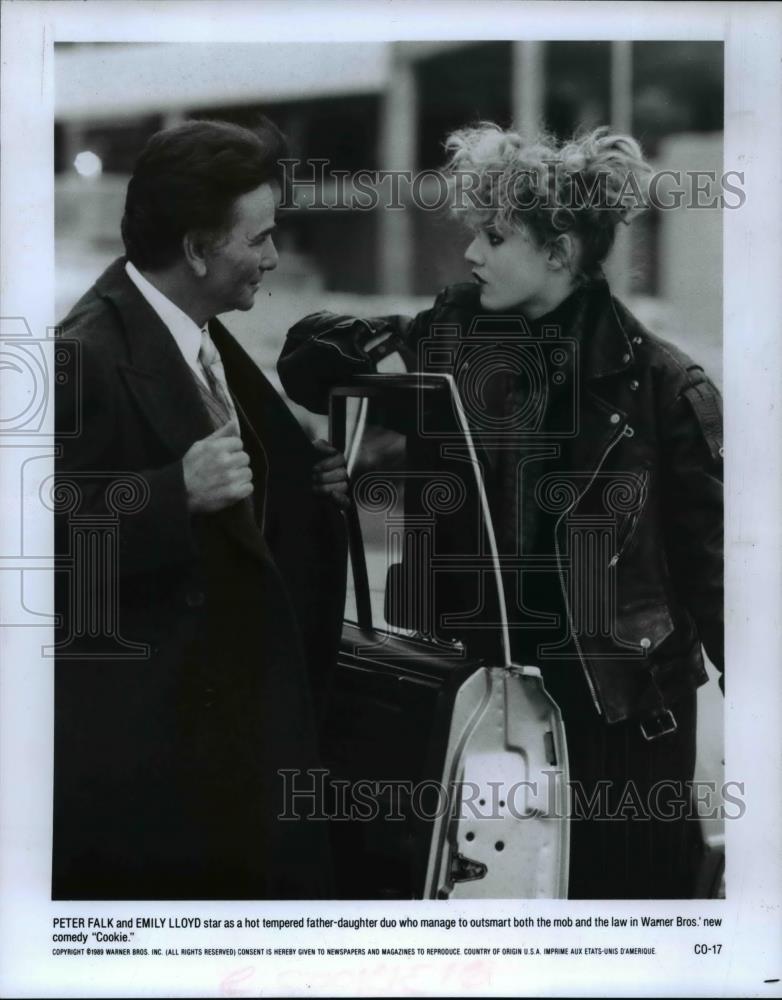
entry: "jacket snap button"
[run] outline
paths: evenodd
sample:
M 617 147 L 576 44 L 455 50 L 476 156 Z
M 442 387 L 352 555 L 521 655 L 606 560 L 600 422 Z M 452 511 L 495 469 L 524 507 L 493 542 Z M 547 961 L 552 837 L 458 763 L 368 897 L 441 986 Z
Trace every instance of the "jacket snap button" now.
M 649 649 L 651 646 L 651 640 L 647 637 L 643 637 L 640 641 L 640 646 L 645 649 Z
M 635 336 L 637 337 L 633 338 L 633 343 L 636 344 L 641 344 L 643 339 L 639 336 Z
M 719 453 L 720 457 L 724 457 L 724 447 L 721 446 L 719 449 Z
M 630 360 L 630 354 L 624 354 L 622 358 L 623 363 L 628 363 Z
M 632 438 L 634 435 L 634 429 L 629 425 L 624 428 L 624 435 L 629 438 Z
M 615 425 L 619 423 L 621 419 L 620 415 L 617 413 L 613 413 L 610 418 L 610 422 Z
M 189 590 L 185 596 L 185 602 L 187 606 L 193 608 L 202 606 L 205 602 L 205 595 L 203 591 L 199 590 Z
M 630 383 L 630 389 L 633 391 L 637 391 L 639 387 L 639 382 L 636 380 L 632 380 Z

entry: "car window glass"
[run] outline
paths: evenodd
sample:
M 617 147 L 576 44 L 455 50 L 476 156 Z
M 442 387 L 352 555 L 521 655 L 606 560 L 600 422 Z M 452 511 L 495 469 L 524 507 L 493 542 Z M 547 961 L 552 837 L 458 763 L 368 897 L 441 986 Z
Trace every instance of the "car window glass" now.
M 366 419 L 361 421 L 359 400 L 351 399 L 348 403 L 348 451 L 352 459 L 351 477 L 353 498 L 360 525 L 368 577 L 373 627 L 396 634 L 409 635 L 415 631 L 387 620 L 385 594 L 390 567 L 400 562 L 405 541 L 404 522 L 404 497 L 407 468 L 406 437 L 385 425 L 378 410 L 370 400 L 366 408 Z M 355 585 L 351 566 L 348 584 L 345 619 L 354 623 L 357 619 Z M 353 445 L 355 432 L 361 436 Z

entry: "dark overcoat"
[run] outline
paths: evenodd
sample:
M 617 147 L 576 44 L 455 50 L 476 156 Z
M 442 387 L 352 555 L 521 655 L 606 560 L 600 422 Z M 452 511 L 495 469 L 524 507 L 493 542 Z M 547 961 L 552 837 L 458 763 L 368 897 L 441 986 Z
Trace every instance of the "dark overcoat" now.
M 318 766 L 313 686 L 325 685 L 336 655 L 345 587 L 345 539 L 341 517 L 329 502 L 311 494 L 311 469 L 318 455 L 292 415 L 249 356 L 218 321 L 210 321 L 210 333 L 221 354 L 254 477 L 253 501 L 210 514 L 188 514 L 182 467 L 186 450 L 213 430 L 193 376 L 170 333 L 127 276 L 119 259 L 99 278 L 61 325 L 59 349 L 70 352 L 66 378 L 56 391 L 59 434 L 57 544 L 63 572 L 58 573 L 57 610 L 61 618 L 55 687 L 53 898 L 312 898 L 329 894 L 330 877 L 325 824 L 276 818 L 285 808 L 280 770 Z M 94 555 L 109 536 L 108 556 Z M 66 432 L 75 413 L 78 433 Z

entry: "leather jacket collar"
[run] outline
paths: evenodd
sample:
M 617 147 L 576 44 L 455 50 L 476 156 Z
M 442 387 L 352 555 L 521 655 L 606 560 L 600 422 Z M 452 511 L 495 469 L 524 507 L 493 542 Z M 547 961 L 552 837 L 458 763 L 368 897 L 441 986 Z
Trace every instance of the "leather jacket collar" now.
M 617 311 L 616 303 L 611 294 L 605 278 L 601 277 L 590 284 L 585 295 L 581 296 L 573 325 L 572 335 L 578 338 L 584 352 L 582 368 L 583 377 L 587 381 L 594 381 L 623 371 L 632 366 L 635 359 L 630 336 Z

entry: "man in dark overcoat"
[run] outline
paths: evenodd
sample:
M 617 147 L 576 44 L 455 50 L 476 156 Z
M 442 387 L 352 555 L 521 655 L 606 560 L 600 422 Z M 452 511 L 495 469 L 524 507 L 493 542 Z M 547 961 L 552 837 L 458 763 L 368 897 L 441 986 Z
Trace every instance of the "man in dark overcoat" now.
M 339 507 L 347 503 L 344 459 L 322 442 L 313 445 L 253 361 L 214 316 L 226 311 L 251 308 L 264 273 L 278 264 L 273 238 L 285 141 L 270 122 L 252 131 L 224 123 L 191 121 L 154 135 L 141 154 L 129 183 L 122 227 L 126 256 L 112 263 L 61 324 L 59 348 L 70 353 L 70 376 L 57 390 L 59 456 L 57 461 L 58 549 L 68 572 L 58 573 L 57 602 L 60 630 L 56 667 L 53 898 L 318 898 L 331 892 L 325 824 L 277 817 L 292 810 L 282 799 L 281 770 L 318 766 L 313 689 L 325 684 L 336 653 L 345 587 L 345 537 Z M 94 548 L 107 533 L 117 543 L 100 557 Z M 65 433 L 72 413 L 77 413 L 78 434 Z

